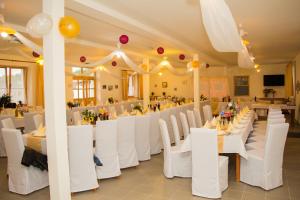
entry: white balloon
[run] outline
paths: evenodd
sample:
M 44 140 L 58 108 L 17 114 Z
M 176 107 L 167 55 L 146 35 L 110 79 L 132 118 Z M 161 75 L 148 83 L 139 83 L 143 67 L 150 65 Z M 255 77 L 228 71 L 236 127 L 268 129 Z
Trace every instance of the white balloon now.
M 41 13 L 32 17 L 28 22 L 26 26 L 27 32 L 28 33 L 33 37 L 37 37 L 38 38 L 43 36 L 47 34 L 51 30 L 52 26 L 52 21 L 51 17 L 47 14 L 43 13 Z

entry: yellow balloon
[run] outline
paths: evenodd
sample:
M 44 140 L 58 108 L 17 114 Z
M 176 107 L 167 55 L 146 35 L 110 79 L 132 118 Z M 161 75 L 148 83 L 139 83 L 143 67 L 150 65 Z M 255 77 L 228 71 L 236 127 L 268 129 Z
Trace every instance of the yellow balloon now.
M 200 66 L 199 61 L 194 60 L 193 62 L 192 60 L 192 67 L 194 68 L 198 68 Z
M 70 16 L 66 16 L 62 18 L 61 17 L 59 24 L 59 29 L 61 34 L 65 37 L 69 38 L 73 38 L 77 36 L 80 32 L 80 25 L 76 19 Z

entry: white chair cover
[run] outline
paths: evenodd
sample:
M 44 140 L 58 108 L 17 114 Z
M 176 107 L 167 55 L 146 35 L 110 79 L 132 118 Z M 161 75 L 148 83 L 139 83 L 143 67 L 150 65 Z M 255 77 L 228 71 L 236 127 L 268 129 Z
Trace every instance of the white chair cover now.
M 188 123 L 186 115 L 184 113 L 180 112 L 180 120 L 182 125 L 184 136 L 184 138 L 186 138 L 190 132 Z
M 208 198 L 220 198 L 222 193 L 228 186 L 228 157 L 222 156 L 218 156 L 217 130 L 210 129 L 204 128 L 191 128 L 192 154 L 192 194 Z
M 76 125 L 81 125 L 81 116 L 79 111 L 74 111 L 73 114 L 73 124 Z
M 150 125 L 149 129 L 150 135 L 150 151 L 151 155 L 158 154 L 161 152 L 162 146 L 162 142 L 160 133 L 159 124 L 160 113 L 158 112 L 151 112 L 150 114 L 149 112 L 150 120 Z
M 6 152 L 4 143 L 2 135 L 2 128 L 4 128 L 2 125 L 2 120 L 8 118 L 14 119 L 14 116 L 8 115 L 0 115 L 0 157 L 6 157 Z
M 194 109 L 194 114 L 196 123 L 196 127 L 199 128 L 200 128 L 204 125 L 203 124 L 200 113 L 199 109 L 195 108 Z
M 189 110 L 187 110 L 187 117 L 190 129 L 191 128 L 196 128 L 196 122 L 195 117 L 193 111 Z
M 37 112 L 27 112 L 29 113 L 24 113 L 24 132 L 27 133 L 31 132 L 35 130 L 36 130 L 34 122 L 33 117 L 34 116 L 37 114 L 40 114 Z
M 9 117 L 10 118 L 6 118 L 1 120 L 2 126 L 3 128 L 12 129 L 16 129 L 15 124 L 14 126 L 13 118 Z
M 7 172 L 9 177 L 8 180 L 9 191 L 19 194 L 25 195 L 30 193 L 48 186 L 49 184 L 48 179 L 48 175 L 47 171 L 41 171 L 41 170 L 31 166 L 30 167 L 26 167 L 21 164 L 21 162 L 24 150 L 24 145 L 22 137 L 20 130 L 3 128 L 2 133 L 6 149 L 8 160 L 8 165 Z
M 79 192 L 94 189 L 99 187 L 97 180 L 96 170 L 93 158 L 93 126 L 89 125 L 84 125 L 80 126 L 68 126 L 68 151 L 69 157 L 70 179 L 70 184 L 71 192 Z
M 286 123 L 282 124 L 271 124 L 268 129 L 265 147 L 264 149 L 255 149 L 247 151 L 248 159 L 241 158 L 241 181 L 246 183 L 250 185 L 257 186 L 261 187 L 266 190 L 270 190 L 280 186 L 283 184 L 282 179 L 282 170 L 283 156 L 284 148 L 289 126 L 289 124 Z
M 98 179 L 102 179 L 115 177 L 121 175 L 119 160 L 118 154 L 117 139 L 117 120 L 107 120 L 103 121 L 97 121 L 96 124 L 96 143 L 95 154 L 101 161 L 103 165 L 104 166 L 97 166 L 96 169 Z
M 177 123 L 176 117 L 173 115 L 171 115 L 170 118 L 172 126 L 175 139 L 175 142 L 176 146 L 180 145 L 181 143 L 179 129 Z
M 231 12 L 229 8 L 224 0 L 200 0 L 201 10 L 202 14 L 202 18 L 204 26 L 209 38 L 212 45 L 217 51 L 222 52 L 241 52 L 242 48 L 241 38 L 234 19 Z
M 122 116 L 117 119 L 118 129 L 118 152 L 120 164 L 121 169 L 135 166 L 139 165 L 136 148 L 135 145 L 135 116 Z
M 143 115 L 139 116 L 136 116 L 135 121 L 135 145 L 137 153 L 138 159 L 139 161 L 143 161 L 150 160 L 151 156 L 150 155 L 150 134 L 149 130 L 150 126 L 150 116 L 148 115 Z
M 41 127 L 45 126 L 43 124 L 43 116 L 41 114 L 37 114 L 33 116 L 34 126 L 35 124 L 35 130 L 36 130 L 40 127 Z
M 160 119 L 159 122 L 161 135 L 162 137 L 164 148 L 164 167 L 163 172 L 164 170 L 164 175 L 168 178 L 173 178 L 174 176 L 183 177 L 191 177 L 191 172 L 192 168 L 191 163 L 191 152 L 181 152 L 179 147 L 175 146 L 171 147 L 169 135 L 166 122 L 162 119 Z
M 170 120 L 170 110 L 168 109 L 166 109 L 160 112 L 160 118 L 166 121 L 169 135 L 171 143 L 174 143 L 175 141 L 174 134 L 173 136 L 172 128 Z
M 211 121 L 213 117 L 212 114 L 212 110 L 210 105 L 207 105 L 203 106 L 204 121 L 207 122 L 207 121 Z

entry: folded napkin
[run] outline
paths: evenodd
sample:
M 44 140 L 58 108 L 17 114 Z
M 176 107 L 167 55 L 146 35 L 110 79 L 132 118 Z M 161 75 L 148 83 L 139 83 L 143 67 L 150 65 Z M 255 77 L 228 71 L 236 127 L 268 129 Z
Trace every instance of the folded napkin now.
M 213 126 L 217 126 L 217 120 L 214 116 L 213 119 L 211 121 L 211 125 Z
M 204 128 L 210 128 L 211 126 L 210 122 L 208 121 L 207 120 L 204 126 Z

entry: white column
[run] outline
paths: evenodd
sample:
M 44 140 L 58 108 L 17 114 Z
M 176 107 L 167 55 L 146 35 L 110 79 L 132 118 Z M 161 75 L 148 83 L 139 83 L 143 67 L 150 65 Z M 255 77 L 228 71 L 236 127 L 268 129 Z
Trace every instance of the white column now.
M 150 93 L 150 75 L 148 74 L 144 74 L 143 77 L 143 104 L 144 108 L 147 108 L 150 102 L 150 97 L 149 99 Z M 145 71 L 149 72 L 149 58 L 144 58 L 143 61 L 143 66 L 146 66 Z
M 70 189 L 69 164 L 68 162 L 67 141 L 66 112 L 65 91 L 65 57 L 64 39 L 60 34 L 58 28 L 58 23 L 61 17 L 64 16 L 64 0 L 43 0 L 43 12 L 48 13 L 51 17 L 53 21 L 53 27 L 50 32 L 43 39 L 43 55 L 45 60 L 44 69 L 44 80 L 45 102 L 45 116 L 47 131 L 47 149 L 49 173 L 50 194 L 51 200 L 71 200 Z
M 99 67 L 101 66 L 97 67 L 96 72 L 96 104 L 99 105 L 101 104 L 101 89 L 102 91 L 101 82 L 101 67 Z
M 199 109 L 200 103 L 200 93 L 199 76 L 199 67 L 195 68 L 193 70 L 194 88 L 194 107 L 195 109 Z M 199 61 L 199 59 L 197 54 L 196 53 L 193 57 L 194 62 L 195 61 Z

